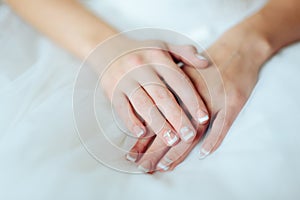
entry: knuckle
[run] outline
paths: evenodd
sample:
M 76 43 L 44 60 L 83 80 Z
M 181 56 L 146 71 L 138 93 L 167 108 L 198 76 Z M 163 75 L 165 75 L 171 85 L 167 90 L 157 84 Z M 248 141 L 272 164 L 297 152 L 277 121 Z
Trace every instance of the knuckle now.
M 150 100 L 146 97 L 148 96 L 143 95 L 135 94 L 137 95 L 134 95 L 130 98 L 132 103 L 133 103 L 134 107 L 141 108 L 146 109 L 144 108 L 148 105 L 149 101 Z
M 239 89 L 235 89 L 230 95 L 230 101 L 228 101 L 229 105 L 229 107 L 239 107 L 239 108 L 243 106 L 247 100 L 247 95 L 246 97 L 245 92 Z
M 173 127 L 179 129 L 183 124 L 187 123 L 184 119 L 182 114 L 179 109 L 172 109 L 170 110 L 173 111 L 168 114 L 166 114 L 169 122 L 170 122 Z
M 162 49 L 152 49 L 147 51 L 147 55 L 150 60 L 162 60 L 166 59 L 168 54 L 167 53 L 167 52 Z
M 196 51 L 196 47 L 192 45 L 185 45 L 184 47 L 186 51 L 195 52 Z
M 126 62 L 130 65 L 134 67 L 139 66 L 143 64 L 143 59 L 142 55 L 135 53 L 130 53 L 132 54 L 128 54 L 126 57 Z
M 167 88 L 160 86 L 156 87 L 155 86 L 154 92 L 153 90 L 155 96 L 156 96 L 159 101 L 167 101 L 171 99 L 172 98 L 172 94 L 171 93 Z

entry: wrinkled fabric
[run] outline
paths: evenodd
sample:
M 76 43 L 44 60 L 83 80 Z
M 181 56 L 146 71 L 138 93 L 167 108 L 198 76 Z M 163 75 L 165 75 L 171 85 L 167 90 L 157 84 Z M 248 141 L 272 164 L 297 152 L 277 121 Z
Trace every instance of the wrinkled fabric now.
M 122 173 L 100 163 L 89 154 L 83 146 L 77 133 L 73 115 L 72 98 L 74 82 L 81 63 L 76 59 L 41 35 L 16 16 L 3 2 L 0 6 L 0 178 L 0 199 L 132 199 L 213 199 L 242 199 L 246 200 L 259 199 L 286 199 L 293 200 L 299 199 L 300 170 L 300 135 L 298 129 L 299 120 L 300 84 L 300 44 L 295 44 L 285 49 L 266 63 L 260 75 L 259 81 L 251 97 L 233 125 L 220 148 L 212 155 L 203 160 L 198 159 L 199 145 L 194 149 L 185 161 L 172 172 L 147 175 Z M 95 1 L 87 0 L 82 2 L 96 13 L 121 31 L 143 27 L 160 27 L 174 30 L 187 35 L 206 46 L 212 43 L 222 32 L 258 9 L 265 1 L 242 1 L 234 0 L 198 1 L 194 0 L 182 1 L 155 1 L 133 0 L 128 1 L 114 0 Z M 103 109 L 102 116 L 110 115 L 108 105 L 103 101 Z

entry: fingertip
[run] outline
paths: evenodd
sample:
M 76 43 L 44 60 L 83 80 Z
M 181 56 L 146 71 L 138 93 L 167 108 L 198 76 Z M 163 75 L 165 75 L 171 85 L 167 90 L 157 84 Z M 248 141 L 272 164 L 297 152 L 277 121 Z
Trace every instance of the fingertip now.
M 133 131 L 135 135 L 139 138 L 145 135 L 146 134 L 146 130 L 144 126 L 138 125 L 136 125 L 133 127 Z
M 150 161 L 148 160 L 146 160 L 144 161 L 138 165 L 138 169 L 143 172 L 147 173 L 151 173 L 152 171 L 152 165 Z
M 179 138 L 172 130 L 169 130 L 165 131 L 162 135 L 163 140 L 167 146 L 174 146 L 178 143 L 179 139 Z
M 208 123 L 210 118 L 209 117 L 209 116 L 206 111 L 204 111 L 200 109 L 197 111 L 197 122 L 198 120 L 199 124 L 204 125 Z
M 193 141 L 195 137 L 196 133 L 196 131 L 191 128 L 187 126 L 185 126 L 180 129 L 180 134 L 181 138 L 184 142 L 189 143 Z
M 199 154 L 198 158 L 201 159 L 201 160 L 206 158 L 210 153 L 211 152 L 203 148 L 201 148 Z
M 157 170 L 161 171 L 159 172 L 164 172 L 169 171 L 170 168 L 173 162 L 171 159 L 166 156 L 164 156 L 159 162 L 157 165 Z
M 198 63 L 196 67 L 201 68 L 199 69 L 206 68 L 207 68 L 209 64 L 209 63 L 208 59 L 201 55 L 202 54 L 196 53 L 195 55 L 197 58 L 199 62 Z
M 169 166 L 164 164 L 161 162 L 160 161 L 157 165 L 157 170 L 159 170 L 161 172 L 165 172 L 169 170 Z
M 139 159 L 139 155 L 138 150 L 134 149 L 136 148 L 135 147 L 131 148 L 127 154 L 125 156 L 127 160 L 131 162 L 135 162 Z
M 126 159 L 131 162 L 136 162 L 137 158 L 138 157 L 134 156 L 133 155 L 128 153 L 126 156 Z

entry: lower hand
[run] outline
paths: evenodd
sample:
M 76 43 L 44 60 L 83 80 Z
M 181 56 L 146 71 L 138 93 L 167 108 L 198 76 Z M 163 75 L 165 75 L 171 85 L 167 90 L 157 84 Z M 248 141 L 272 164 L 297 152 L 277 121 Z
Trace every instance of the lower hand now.
M 232 124 L 249 97 L 257 81 L 259 71 L 264 62 L 271 56 L 272 52 L 269 45 L 260 34 L 254 31 L 248 30 L 248 25 L 241 24 L 228 31 L 207 50 L 208 54 L 213 62 L 209 68 L 199 70 L 185 66 L 183 69 L 190 79 L 205 102 L 211 117 L 211 129 L 203 141 L 200 152 L 200 157 L 203 158 L 217 149 L 223 140 Z M 203 127 L 199 131 L 192 144 L 186 144 L 181 142 L 174 147 L 170 148 L 163 148 L 163 144 L 159 138 L 155 138 L 151 146 L 145 149 L 146 141 L 138 141 L 132 149 L 132 152 L 143 152 L 144 156 L 137 163 L 144 168 L 144 162 L 152 167 L 150 171 L 159 170 L 169 170 L 173 169 L 181 162 L 182 162 L 196 144 L 200 141 L 203 131 Z

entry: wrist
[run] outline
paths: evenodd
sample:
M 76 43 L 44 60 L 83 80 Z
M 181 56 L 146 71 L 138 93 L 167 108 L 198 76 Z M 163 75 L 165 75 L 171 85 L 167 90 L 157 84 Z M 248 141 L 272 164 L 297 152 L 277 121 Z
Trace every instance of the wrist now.
M 268 59 L 272 57 L 277 50 L 276 46 L 274 46 L 272 42 L 266 33 L 257 27 L 257 23 L 253 23 L 253 19 L 249 18 L 250 19 L 245 20 L 232 29 L 237 29 L 238 34 L 241 34 L 243 39 L 241 43 L 239 51 L 249 60 L 251 60 L 252 66 L 251 64 L 252 69 L 258 73 L 263 65 Z
M 117 31 L 112 29 L 109 27 L 105 27 L 103 31 L 103 26 L 101 26 L 100 25 L 98 30 L 97 27 L 96 27 L 87 32 L 86 33 L 86 34 L 82 36 L 83 40 L 82 43 L 83 45 L 79 51 L 79 57 L 82 58 L 82 59 L 87 57 L 91 52 L 91 51 L 95 49 L 98 45 L 114 35 L 117 34 Z M 102 31 L 101 28 L 102 27 Z

